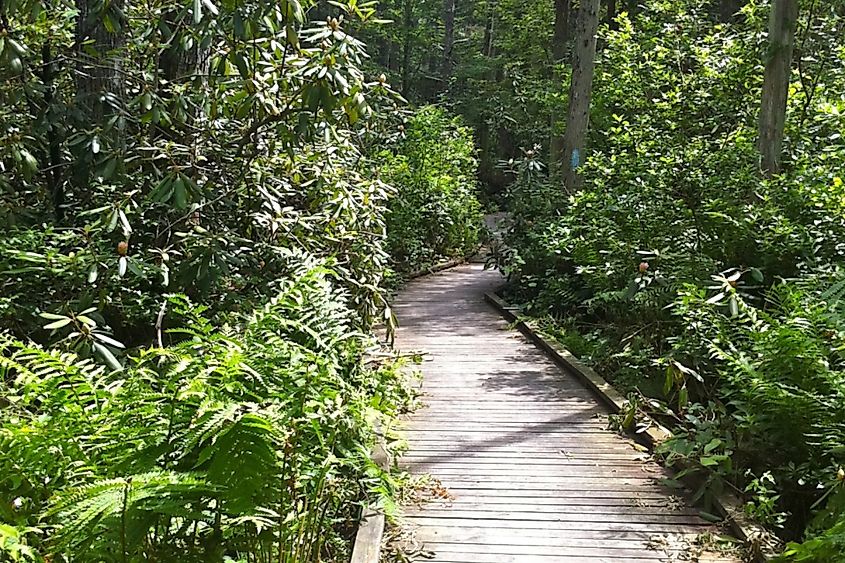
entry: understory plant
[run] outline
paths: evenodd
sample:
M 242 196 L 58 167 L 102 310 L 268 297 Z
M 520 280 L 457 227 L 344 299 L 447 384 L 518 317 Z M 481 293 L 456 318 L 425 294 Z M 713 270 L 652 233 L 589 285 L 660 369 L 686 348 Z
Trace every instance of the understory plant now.
M 784 555 L 787 560 L 825 561 L 842 552 L 845 375 L 842 312 L 845 212 L 842 84 L 845 61 L 841 48 L 832 48 L 835 13 L 819 12 L 805 24 L 805 49 L 817 49 L 828 57 L 815 90 L 806 89 L 807 75 L 796 76 L 791 91 L 783 174 L 761 176 L 755 143 L 761 84 L 757 54 L 766 30 L 757 2 L 748 4 L 734 25 L 717 24 L 701 7 L 686 3 L 650 2 L 639 14 L 619 17 L 615 27 L 602 30 L 604 45 L 597 63 L 590 156 L 583 167 L 584 187 L 565 194 L 558 179 L 546 177 L 534 153 L 513 164 L 515 181 L 507 194 L 512 223 L 496 259 L 511 282 L 510 295 L 543 321 L 546 328 L 630 396 L 634 403 L 674 429 L 674 437 L 659 450 L 669 463 L 704 478 L 699 497 L 707 498 L 729 487 L 745 497 L 747 511 L 790 543 Z M 817 62 L 804 52 L 803 71 Z
M 404 125 L 404 134 L 393 151 L 385 151 L 381 156 L 381 179 L 395 188 L 397 194 L 390 202 L 387 217 L 387 246 L 396 269 L 407 272 L 435 262 L 439 259 L 467 256 L 477 250 L 481 238 L 482 212 L 477 195 L 477 164 L 474 141 L 470 130 L 444 110 L 433 106 L 420 108 Z
M 140 350 L 123 369 L 114 370 L 69 352 L 54 351 L 4 335 L 0 341 L 0 371 L 4 414 L 0 427 L 0 516 L 3 520 L 0 553 L 16 561 L 336 561 L 345 558 L 360 501 L 370 492 L 386 491 L 382 473 L 369 458 L 374 423 L 381 417 L 395 415 L 407 399 L 396 369 L 389 364 L 363 364 L 362 354 L 373 343 L 356 329 L 356 314 L 349 306 L 349 294 L 335 287 L 336 272 L 303 255 L 301 268 L 279 283 L 274 297 L 265 305 L 218 327 L 206 317 L 208 310 L 181 296 L 170 297 L 169 314 L 178 318 L 180 327 L 168 331 L 175 342 L 165 348 L 153 347 Z

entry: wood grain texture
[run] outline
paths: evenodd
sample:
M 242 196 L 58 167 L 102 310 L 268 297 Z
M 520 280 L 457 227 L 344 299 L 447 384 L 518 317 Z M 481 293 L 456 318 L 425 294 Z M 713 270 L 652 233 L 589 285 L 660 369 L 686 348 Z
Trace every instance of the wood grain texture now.
M 537 562 L 740 561 L 728 555 L 708 553 L 698 542 L 703 535 L 721 532 L 717 527 L 699 517 L 699 512 L 662 481 L 670 474 L 630 440 L 606 428 L 608 410 L 579 380 L 559 367 L 520 333 L 512 329 L 483 298 L 502 283 L 501 276 L 476 264 L 467 264 L 410 282 L 396 300 L 395 309 L 399 323 L 395 342 L 399 349 L 423 354 L 421 387 L 423 407 L 400 425 L 410 449 L 399 463 L 412 474 L 431 474 L 432 499 L 403 506 L 405 535 L 422 549 L 425 561 L 457 563 Z

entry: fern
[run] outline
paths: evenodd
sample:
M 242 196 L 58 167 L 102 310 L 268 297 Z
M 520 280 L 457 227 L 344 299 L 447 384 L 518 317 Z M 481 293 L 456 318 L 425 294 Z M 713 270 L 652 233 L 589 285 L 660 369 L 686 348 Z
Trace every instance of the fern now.
M 151 472 L 126 477 L 101 480 L 88 485 L 73 488 L 56 495 L 46 515 L 59 523 L 52 538 L 56 548 L 72 552 L 81 550 L 104 534 L 120 546 L 120 552 L 126 554 L 133 553 L 138 549 L 140 540 L 150 531 L 147 526 L 138 527 L 138 523 L 149 521 L 144 516 L 156 515 L 171 516 L 190 513 L 190 505 L 212 498 L 217 490 L 198 475 L 172 472 Z
M 25 344 L 0 335 L 0 369 L 9 386 L 3 390 L 16 415 L 0 420 L 0 509 L 14 498 L 26 498 L 26 516 L 19 512 L 8 515 L 41 523 L 45 538 L 40 547 L 57 556 L 76 560 L 157 561 L 208 561 L 232 554 L 267 563 L 283 554 L 287 561 L 314 561 L 327 542 L 341 559 L 345 543 L 335 524 L 354 517 L 362 486 L 359 480 L 370 465 L 359 456 L 371 438 L 369 410 L 375 392 L 386 409 L 392 408 L 401 379 L 390 369 L 367 372 L 360 360 L 365 338 L 355 329 L 347 293 L 335 290 L 331 271 L 318 264 L 304 265 L 293 279 L 281 281 L 278 296 L 240 323 L 218 330 L 182 296 L 170 301 L 187 326 L 170 333 L 186 337 L 168 347 L 140 350 L 121 372 L 110 374 L 89 360 Z M 366 487 L 378 485 L 367 478 Z

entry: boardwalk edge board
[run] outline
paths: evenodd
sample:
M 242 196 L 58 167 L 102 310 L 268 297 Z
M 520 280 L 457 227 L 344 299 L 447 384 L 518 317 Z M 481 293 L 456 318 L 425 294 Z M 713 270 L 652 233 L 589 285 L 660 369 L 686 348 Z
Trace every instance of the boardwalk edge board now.
M 381 549 L 386 523 L 385 512 L 368 503 L 363 506 L 362 513 L 355 539 L 350 563 L 379 563 L 381 556 Z M 378 426 L 375 431 L 379 439 L 372 452 L 373 461 L 382 469 L 387 470 L 390 466 L 390 457 L 384 445 L 384 438 L 381 430 Z
M 592 369 L 584 364 L 556 341 L 544 336 L 534 322 L 523 317 L 519 307 L 510 304 L 495 293 L 485 293 L 485 300 L 522 333 L 547 354 L 559 365 L 574 375 L 615 413 L 622 411 L 628 402 L 623 395 Z M 769 532 L 745 515 L 742 502 L 736 495 L 730 492 L 724 492 L 716 496 L 715 502 L 719 516 L 723 517 L 729 525 L 731 530 L 750 550 L 756 562 L 765 563 L 773 560 L 776 554 L 765 539 L 771 536 Z M 656 421 L 649 418 L 649 427 L 646 431 L 631 433 L 636 440 L 652 450 L 659 444 L 672 436 L 671 432 Z

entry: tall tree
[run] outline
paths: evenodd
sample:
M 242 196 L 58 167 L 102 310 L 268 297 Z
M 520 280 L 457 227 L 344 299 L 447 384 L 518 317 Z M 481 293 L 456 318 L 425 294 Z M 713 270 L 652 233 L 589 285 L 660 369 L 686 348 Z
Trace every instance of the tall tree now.
M 488 1 L 486 22 L 482 48 L 482 54 L 488 57 L 492 57 L 494 53 L 494 37 L 496 14 L 496 2 L 492 1 Z
M 555 0 L 555 14 L 554 31 L 552 47 L 552 51 L 555 61 L 560 61 L 565 57 L 569 36 L 571 4 L 571 0 Z
M 584 156 L 591 103 L 600 7 L 600 0 L 581 0 L 576 27 L 572 75 L 569 100 L 569 106 L 563 144 L 563 168 L 564 184 L 567 190 L 572 191 L 578 188 L 583 180 L 579 169 L 584 160 Z
M 770 14 L 768 48 L 763 87 L 761 109 L 759 119 L 759 128 L 758 147 L 761 157 L 761 168 L 766 177 L 779 173 L 781 169 L 781 156 L 785 125 L 789 86 L 791 74 L 795 35 L 798 15 L 798 0 L 773 0 Z
M 611 29 L 617 29 L 618 26 L 616 22 L 617 15 L 617 0 L 606 0 L 606 22 Z
M 412 53 L 414 33 L 414 23 L 413 18 L 414 14 L 413 7 L 413 0 L 404 0 L 403 5 L 403 46 L 402 69 L 402 93 L 405 98 L 409 98 L 410 88 Z
M 444 0 L 444 6 L 443 10 L 445 31 L 443 45 L 443 56 L 441 74 L 444 87 L 447 85 L 451 76 L 453 61 L 454 39 L 455 14 L 456 10 L 456 0 Z
M 100 121 L 114 110 L 112 106 L 122 98 L 124 80 L 120 73 L 121 69 L 121 49 L 125 43 L 125 34 L 123 30 L 125 17 L 123 13 L 124 1 L 120 0 L 104 3 L 93 0 L 76 0 L 77 15 L 76 36 L 78 63 L 76 76 L 77 102 L 93 121 Z
M 555 76 L 562 79 L 560 71 L 561 63 L 565 58 L 570 39 L 569 35 L 571 4 L 571 0 L 555 0 L 555 17 L 553 38 L 551 49 L 556 69 Z M 560 169 L 560 164 L 563 157 L 563 136 L 560 127 L 560 117 L 556 111 L 552 111 L 551 122 L 551 131 L 549 165 L 550 176 L 556 177 Z

